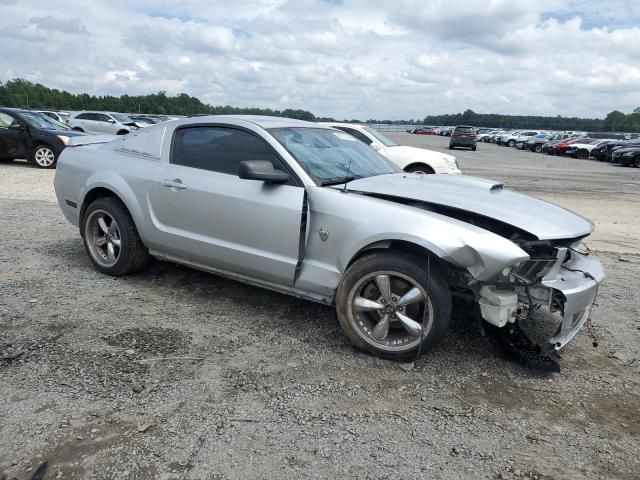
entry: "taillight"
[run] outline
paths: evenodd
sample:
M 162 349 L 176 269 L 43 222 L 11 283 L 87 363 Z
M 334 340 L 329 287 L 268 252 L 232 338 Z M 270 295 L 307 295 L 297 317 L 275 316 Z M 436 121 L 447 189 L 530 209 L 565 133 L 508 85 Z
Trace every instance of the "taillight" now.
M 474 134 L 470 134 L 469 137 L 472 138 L 476 138 L 476 135 Z

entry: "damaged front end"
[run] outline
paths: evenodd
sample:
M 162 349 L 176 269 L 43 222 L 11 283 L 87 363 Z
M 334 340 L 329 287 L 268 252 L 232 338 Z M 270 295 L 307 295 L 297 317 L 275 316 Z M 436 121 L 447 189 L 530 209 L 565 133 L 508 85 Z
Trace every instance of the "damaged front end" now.
M 564 241 L 522 241 L 519 246 L 530 255 L 530 259 L 513 265 L 502 272 L 499 277 L 479 285 L 475 289 L 482 316 L 488 323 L 500 328 L 527 318 L 531 313 L 543 308 L 553 313 L 560 313 L 561 320 L 555 335 L 549 339 L 549 350 L 559 350 L 571 341 L 588 319 L 597 294 L 598 286 L 605 276 L 601 265 L 597 258 L 577 250 L 580 240 L 573 239 Z

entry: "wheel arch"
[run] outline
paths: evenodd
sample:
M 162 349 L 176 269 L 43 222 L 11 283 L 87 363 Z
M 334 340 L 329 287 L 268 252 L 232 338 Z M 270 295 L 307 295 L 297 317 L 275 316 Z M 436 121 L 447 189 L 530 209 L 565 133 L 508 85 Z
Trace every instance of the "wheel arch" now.
M 79 216 L 79 227 L 82 231 L 82 224 L 86 210 L 91 203 L 97 199 L 111 197 L 115 198 L 121 202 L 131 217 L 140 237 L 144 241 L 143 231 L 139 227 L 144 224 L 142 210 L 137 204 L 136 198 L 134 193 L 122 178 L 116 176 L 108 182 L 103 181 L 88 182 L 88 186 L 81 197 Z
M 442 272 L 445 270 L 459 268 L 443 258 L 444 252 L 441 251 L 434 245 L 426 243 L 400 239 L 388 239 L 373 242 L 366 245 L 352 255 L 345 267 L 345 271 L 355 262 L 359 259 L 368 254 L 378 252 L 388 252 L 403 253 L 418 258 L 429 258 L 435 267 Z
M 421 166 L 427 167 L 430 171 L 431 169 L 431 173 L 436 173 L 436 168 L 432 165 L 426 161 L 416 161 L 418 162 L 413 162 L 405 166 L 403 170 L 409 172 L 412 168 L 416 167 Z

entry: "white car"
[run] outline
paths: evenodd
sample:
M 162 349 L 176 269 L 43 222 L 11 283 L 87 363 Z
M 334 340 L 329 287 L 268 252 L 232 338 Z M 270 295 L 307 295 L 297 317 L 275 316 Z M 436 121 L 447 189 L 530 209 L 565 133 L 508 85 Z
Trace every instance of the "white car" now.
M 367 126 L 354 124 L 326 122 L 322 124 L 342 131 L 369 145 L 372 149 L 383 155 L 400 168 L 408 172 L 419 172 L 427 174 L 461 174 L 455 156 L 435 151 L 414 147 L 398 145 L 374 129 Z
M 502 138 L 502 144 L 512 147 L 516 145 L 516 143 L 520 142 L 524 142 L 533 137 L 542 133 L 547 133 L 542 131 L 532 130 L 523 130 L 514 132 L 507 136 Z
M 590 157 L 593 149 L 604 142 L 610 139 L 584 139 L 580 141 L 572 144 L 571 144 L 567 150 L 566 150 L 565 154 L 572 157 L 580 159 L 586 159 Z
M 60 123 L 65 124 L 66 124 L 67 120 L 69 117 L 69 113 L 65 112 L 52 111 L 48 110 L 40 110 L 42 111 L 37 111 L 55 120 Z
M 120 113 L 114 112 L 83 111 L 81 112 L 74 112 L 70 117 L 67 124 L 74 130 L 87 133 L 94 134 L 125 135 L 140 128 L 132 119 Z

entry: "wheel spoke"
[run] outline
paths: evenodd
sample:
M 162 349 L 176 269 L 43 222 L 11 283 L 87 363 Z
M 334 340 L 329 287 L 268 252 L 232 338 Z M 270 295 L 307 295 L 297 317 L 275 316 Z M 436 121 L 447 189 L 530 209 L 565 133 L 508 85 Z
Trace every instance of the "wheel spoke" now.
M 390 319 L 389 315 L 386 315 L 377 323 L 372 332 L 373 337 L 378 341 L 382 341 L 386 339 L 389 331 Z
M 424 300 L 424 296 L 420 290 L 416 286 L 402 296 L 397 302 L 397 306 L 404 306 L 418 302 L 422 301 Z
M 385 307 L 382 304 L 366 298 L 362 297 L 357 297 L 353 302 L 354 308 L 355 306 L 356 311 L 362 312 L 363 311 L 368 311 L 381 310 Z
M 94 242 L 96 246 L 101 247 L 105 245 L 106 244 L 106 240 L 105 237 L 96 237 Z
M 105 222 L 104 217 L 99 217 L 98 220 L 98 224 L 103 232 L 106 234 L 109 233 L 109 229 Z
M 396 312 L 396 316 L 400 321 L 405 329 L 412 335 L 420 335 L 422 331 L 422 325 L 400 312 Z
M 117 234 L 117 225 L 115 221 L 116 220 L 112 220 L 110 225 L 109 226 L 109 232 L 112 236 L 115 234 Z
M 375 278 L 376 285 L 382 296 L 387 303 L 391 303 L 391 290 L 390 279 L 389 275 L 377 275 Z
M 116 259 L 114 248 L 113 244 L 110 241 L 107 245 L 107 254 L 109 261 L 115 261 Z
M 116 247 L 120 248 L 121 244 L 121 240 L 117 238 L 112 238 L 111 241 L 115 247 Z

